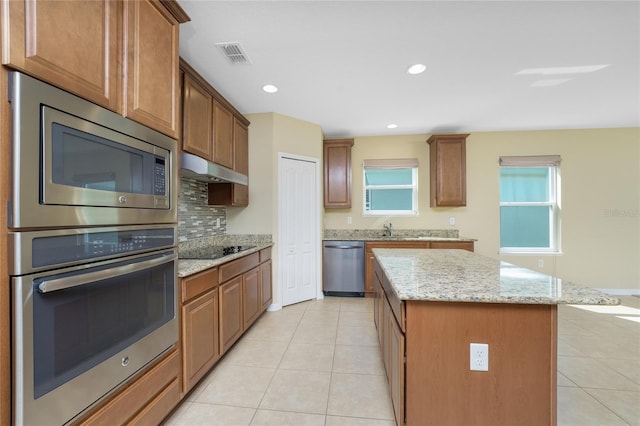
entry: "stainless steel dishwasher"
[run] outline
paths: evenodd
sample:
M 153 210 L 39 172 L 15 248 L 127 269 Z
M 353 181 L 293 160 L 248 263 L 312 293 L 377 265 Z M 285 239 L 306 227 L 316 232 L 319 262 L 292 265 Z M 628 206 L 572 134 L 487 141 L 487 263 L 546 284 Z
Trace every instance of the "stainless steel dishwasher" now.
M 364 241 L 325 241 L 323 245 L 323 289 L 325 295 L 346 296 L 364 296 L 364 291 L 365 285 L 364 278 L 365 258 Z

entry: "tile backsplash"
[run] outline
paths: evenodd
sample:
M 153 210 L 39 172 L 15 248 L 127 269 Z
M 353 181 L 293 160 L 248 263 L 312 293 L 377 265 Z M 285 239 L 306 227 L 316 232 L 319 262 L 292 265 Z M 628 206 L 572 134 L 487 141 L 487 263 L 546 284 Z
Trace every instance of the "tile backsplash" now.
M 178 236 L 179 242 L 183 242 L 196 239 L 218 235 L 224 235 L 226 232 L 226 208 L 222 206 L 211 206 L 207 205 L 208 193 L 207 183 L 187 178 L 180 178 L 180 190 L 178 198 Z

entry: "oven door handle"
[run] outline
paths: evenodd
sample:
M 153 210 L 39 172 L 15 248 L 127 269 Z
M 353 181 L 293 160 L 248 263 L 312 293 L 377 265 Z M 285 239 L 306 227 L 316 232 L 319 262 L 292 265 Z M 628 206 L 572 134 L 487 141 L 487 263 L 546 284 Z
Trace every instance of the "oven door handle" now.
M 163 264 L 176 259 L 177 255 L 173 252 L 166 254 L 162 254 L 150 259 L 125 265 L 93 272 L 61 278 L 45 279 L 38 284 L 37 289 L 39 293 L 46 293 L 55 291 L 79 286 L 96 282 L 104 279 L 121 276 Z

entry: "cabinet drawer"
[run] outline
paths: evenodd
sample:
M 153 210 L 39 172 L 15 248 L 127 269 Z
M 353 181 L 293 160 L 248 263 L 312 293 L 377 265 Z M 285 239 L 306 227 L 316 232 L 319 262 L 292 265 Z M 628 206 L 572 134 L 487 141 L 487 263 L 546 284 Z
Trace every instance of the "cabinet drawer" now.
M 474 242 L 431 242 L 431 249 L 462 249 L 473 252 L 474 250 Z
M 405 321 L 405 305 L 402 300 L 399 299 L 392 288 L 386 276 L 382 270 L 377 260 L 375 263 L 375 273 L 380 281 L 381 284 L 388 301 L 389 305 L 398 324 L 403 333 L 406 332 Z
M 129 426 L 136 425 L 159 425 L 164 419 L 180 401 L 180 390 L 179 381 L 176 377 L 170 384 L 139 413 L 136 417 L 129 422 Z
M 370 252 L 375 248 L 383 248 L 387 249 L 400 248 L 414 249 L 419 248 L 430 248 L 430 242 L 426 241 L 391 241 L 387 242 L 383 241 L 379 241 L 375 242 L 365 242 L 365 251 Z
M 218 268 L 213 268 L 202 272 L 182 279 L 181 282 L 181 294 L 183 303 L 211 289 L 215 288 L 218 284 Z
M 171 388 L 175 383 L 177 387 L 180 370 L 180 359 L 176 349 L 169 356 L 145 373 L 106 405 L 100 409 L 93 415 L 80 424 L 85 425 L 104 425 L 125 424 L 136 414 L 144 416 L 144 412 L 150 409 L 148 415 L 152 416 L 153 409 L 149 405 L 155 405 L 159 400 L 165 403 L 164 409 L 167 415 L 179 402 L 179 388 L 176 400 L 172 398 L 177 394 Z M 153 413 L 154 418 L 159 414 Z
M 219 267 L 219 282 L 223 283 L 234 277 L 247 271 L 255 267 L 259 264 L 259 252 L 254 253 L 246 256 L 236 260 L 231 261 L 220 266 Z
M 260 250 L 260 258 L 259 262 L 262 263 L 263 263 L 268 260 L 271 259 L 271 252 L 272 248 L 270 247 Z

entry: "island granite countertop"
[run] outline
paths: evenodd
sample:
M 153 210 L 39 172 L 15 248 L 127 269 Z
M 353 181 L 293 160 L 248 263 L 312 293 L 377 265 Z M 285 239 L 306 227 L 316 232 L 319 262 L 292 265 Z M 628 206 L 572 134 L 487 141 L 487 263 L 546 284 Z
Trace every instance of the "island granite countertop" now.
M 421 249 L 374 249 L 373 252 L 381 266 L 393 290 L 400 300 L 529 304 L 548 304 L 617 305 L 620 300 L 592 288 L 581 287 L 564 280 L 505 262 L 463 250 Z

